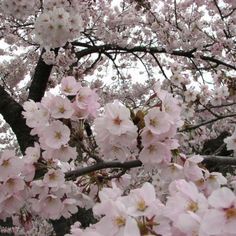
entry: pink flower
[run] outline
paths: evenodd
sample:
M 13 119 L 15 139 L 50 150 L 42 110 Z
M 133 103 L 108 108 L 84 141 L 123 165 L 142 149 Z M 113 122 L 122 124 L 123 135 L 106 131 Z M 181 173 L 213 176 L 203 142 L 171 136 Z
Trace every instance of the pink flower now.
M 59 188 L 60 186 L 64 184 L 65 181 L 63 172 L 60 170 L 56 170 L 52 169 L 50 170 L 44 175 L 43 182 L 49 187 Z
M 26 120 L 26 124 L 30 127 L 33 128 L 42 126 L 48 123 L 49 115 L 48 111 L 43 105 L 39 103 L 35 103 L 34 101 L 30 100 L 26 102 L 25 102 L 23 106 L 23 107 L 25 111 L 22 112 L 23 115 Z
M 102 236 L 101 234 L 95 231 L 95 229 L 92 229 L 88 228 L 84 230 L 83 230 L 80 228 L 81 226 L 79 222 L 76 222 L 75 224 L 71 226 L 71 234 L 67 234 L 64 236 Z
M 39 144 L 35 142 L 34 145 L 34 147 L 28 147 L 25 152 L 24 161 L 25 163 L 32 164 L 36 162 L 37 162 L 40 157 L 41 153 L 40 152 L 40 148 Z
M 52 194 L 46 196 L 39 201 L 39 206 L 40 214 L 47 219 L 56 219 L 60 218 L 62 210 L 63 210 L 63 204 L 60 199 L 56 196 Z
M 205 176 L 204 192 L 206 196 L 208 196 L 215 190 L 220 188 L 222 186 L 220 185 L 225 185 L 227 184 L 227 180 L 221 173 L 217 172 L 212 172 L 210 173 L 206 171 Z
M 4 211 L 8 213 L 10 216 L 15 213 L 19 211 L 22 206 L 24 205 L 24 202 L 21 196 L 17 194 L 11 194 L 7 195 L 4 201 L 3 200 L 1 204 L 2 206 Z M 1 205 L 0 207 L 1 209 Z
M 181 115 L 180 117 L 181 111 L 181 107 L 179 106 L 179 102 L 175 97 L 174 99 L 173 95 L 167 92 L 166 94 L 165 92 L 161 98 L 162 102 L 162 110 L 168 114 L 169 115 L 169 119 L 173 121 L 173 123 L 179 127 L 184 123 L 181 120 Z
M 12 177 L 8 179 L 7 179 L 4 184 L 4 188 L 7 193 L 10 194 L 16 193 L 24 189 L 25 187 L 25 183 L 23 179 L 19 177 Z
M 10 177 L 17 176 L 20 172 L 22 169 L 23 162 L 17 157 L 15 155 L 14 151 L 6 150 L 2 153 L 0 160 L 0 182 L 1 180 L 3 181 L 7 180 Z
M 72 104 L 73 110 L 74 108 L 74 113 L 71 119 L 76 121 L 82 119 L 86 119 L 89 115 L 89 111 L 86 109 L 82 109 L 78 107 L 76 102 L 75 100 Z
M 50 113 L 52 117 L 57 119 L 62 118 L 67 119 L 71 118 L 74 112 L 74 110 L 71 103 L 69 99 L 65 97 L 65 98 L 59 96 L 55 96 L 54 98 L 53 96 L 49 109 Z
M 29 182 L 33 180 L 35 175 L 35 170 L 36 170 L 34 165 L 33 163 L 29 163 L 25 162 L 21 173 L 24 177 L 24 180 L 27 182 Z
M 78 92 L 76 96 L 76 98 L 75 103 L 77 107 L 81 110 L 86 110 L 88 113 L 94 117 L 96 116 L 97 111 L 100 106 L 100 105 L 98 102 L 99 97 L 98 97 L 97 93 L 93 90 L 87 87 L 81 87 Z
M 45 130 L 43 134 L 43 138 L 47 146 L 54 149 L 58 149 L 61 148 L 62 145 L 66 145 L 68 142 L 70 138 L 70 129 L 60 121 L 53 121 Z
M 104 236 L 140 236 L 140 232 L 136 221 L 129 216 L 128 217 L 127 212 L 125 206 L 119 201 L 115 201 L 106 211 L 106 215 L 94 226 L 98 232 L 102 234 Z
M 154 144 L 151 144 L 143 148 L 139 155 L 139 160 L 144 164 L 159 164 L 163 162 L 168 163 L 171 161 L 171 154 L 170 150 L 166 144 L 165 146 L 165 143 L 158 142 Z
M 78 212 L 77 202 L 75 199 L 70 198 L 66 198 L 63 202 L 63 208 L 62 213 L 61 213 L 63 217 L 67 218 L 71 217 L 71 215 L 76 213 L 77 212 Z
M 191 181 L 197 181 L 204 178 L 202 170 L 198 165 L 198 164 L 202 162 L 203 158 L 202 157 L 198 155 L 194 155 L 193 157 L 187 158 L 184 164 L 184 174 L 187 179 Z
M 165 214 L 168 218 L 172 220 L 175 227 L 179 228 L 181 230 L 185 230 L 192 233 L 198 228 L 198 230 L 200 226 L 199 222 L 200 220 L 208 209 L 208 204 L 207 200 L 202 193 L 199 193 L 198 189 L 192 182 L 188 182 L 184 180 L 176 180 L 169 185 L 170 196 L 167 201 L 165 210 Z M 183 218 L 187 222 L 191 222 L 188 228 L 184 227 L 183 222 Z
M 169 117 L 166 113 L 161 111 L 157 108 L 153 108 L 149 110 L 147 115 L 144 118 L 145 122 L 145 126 L 152 132 L 155 134 L 159 134 L 158 135 L 166 132 L 170 129 L 171 121 Z
M 105 108 L 104 117 L 102 118 L 98 118 L 97 121 L 99 121 L 103 123 L 105 129 L 109 131 L 111 134 L 120 136 L 120 135 L 130 131 L 132 132 L 136 129 L 133 123 L 130 119 L 130 113 L 129 109 L 122 105 L 116 100 L 114 103 L 110 103 L 106 104 Z M 95 126 L 96 124 L 97 123 L 95 119 Z
M 66 76 L 68 77 L 64 77 L 61 81 L 61 90 L 63 94 L 68 95 L 76 95 L 78 91 L 81 87 L 81 84 L 77 82 L 73 76 Z
M 130 155 L 131 157 L 130 151 L 125 147 L 121 145 L 104 145 L 103 152 L 105 160 L 106 159 L 117 159 L 121 162 L 123 162 L 127 160 Z
M 184 178 L 183 169 L 183 167 L 182 166 L 175 163 L 170 163 L 170 164 L 161 170 L 161 175 L 162 179 L 166 181 L 171 182 L 175 180 Z
M 128 197 L 128 202 L 129 200 L 128 206 L 129 204 L 128 211 L 130 215 L 135 217 L 140 216 L 152 217 L 153 216 L 151 211 L 152 205 L 157 204 L 156 194 L 153 185 L 147 182 L 145 183 L 144 183 L 142 187 L 138 189 L 131 190 L 130 194 Z
M 99 195 L 100 203 L 98 203 L 93 207 L 93 211 L 95 215 L 104 215 L 109 207 L 111 206 L 112 202 L 116 201 L 120 197 L 122 193 L 121 189 L 118 188 L 114 182 L 112 185 L 112 188 L 103 188 L 99 193 Z
M 230 234 L 234 235 L 236 231 L 236 198 L 234 193 L 229 189 L 225 187 L 223 187 L 223 188 L 215 190 L 210 196 L 208 199 L 209 204 L 212 208 L 206 213 L 204 217 L 201 225 L 204 232 L 208 233 L 210 235 L 225 235 Z
M 110 103 L 106 104 L 105 109 L 103 116 L 95 119 L 94 125 L 95 125 L 94 129 L 96 134 L 95 138 L 97 143 L 101 149 L 101 151 L 105 158 L 109 159 L 114 156 L 121 161 L 124 161 L 131 156 L 131 152 L 136 148 L 137 128 L 133 123 L 130 118 L 130 111 L 126 107 L 122 105 L 117 101 L 113 102 L 115 103 Z
M 37 194 L 39 198 L 43 198 L 43 197 L 47 196 L 48 190 L 49 192 L 49 187 L 42 181 L 44 180 L 33 180 L 35 181 L 31 182 L 30 194 L 33 196 L 37 196 Z
M 197 92 L 192 88 L 189 89 L 184 92 L 185 100 L 187 103 L 193 101 L 195 101 L 197 97 Z
M 142 139 L 142 144 L 145 146 L 147 146 L 156 142 L 159 140 L 159 136 L 151 131 L 151 130 L 145 127 L 144 126 L 144 130 L 143 128 L 141 135 Z
M 76 147 L 71 147 L 67 145 L 63 145 L 58 149 L 51 149 L 49 148 L 44 151 L 42 155 L 45 160 L 55 159 L 58 160 L 65 162 L 67 162 L 72 159 L 72 160 L 76 159 L 77 155 Z

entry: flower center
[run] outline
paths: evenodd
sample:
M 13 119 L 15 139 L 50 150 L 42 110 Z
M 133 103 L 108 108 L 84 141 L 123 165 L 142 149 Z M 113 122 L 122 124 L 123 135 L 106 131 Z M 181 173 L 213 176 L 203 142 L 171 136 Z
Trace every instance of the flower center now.
M 119 125 L 123 122 L 122 121 L 119 117 L 118 115 L 114 120 L 113 118 L 113 122 L 115 125 Z
M 55 173 L 51 173 L 50 175 L 49 173 L 49 179 L 52 180 L 56 180 L 56 174 Z
M 147 149 L 148 149 L 149 153 L 153 153 L 156 149 L 154 145 L 149 145 Z
M 63 90 L 67 93 L 71 93 L 72 92 L 72 88 L 68 87 L 67 87 Z
M 7 182 L 8 186 L 9 186 L 13 187 L 15 184 L 15 183 L 14 179 L 11 178 L 7 180 Z
M 9 165 L 9 160 L 4 160 L 2 163 L 3 168 L 4 167 L 8 167 L 10 164 Z
M 195 202 L 190 202 L 187 209 L 190 211 L 194 212 L 195 213 L 198 209 L 198 204 Z
M 151 126 L 155 127 L 159 124 L 158 123 L 157 119 L 150 119 L 149 123 Z
M 59 131 L 55 132 L 55 136 L 54 134 L 55 139 L 56 139 L 60 140 L 62 136 L 61 132 L 57 132 Z
M 119 216 L 115 218 L 115 224 L 119 227 L 121 227 L 125 225 L 126 221 L 126 219 L 124 217 L 120 216 Z
M 59 112 L 63 114 L 65 112 L 65 108 L 62 106 L 60 107 L 59 108 Z
M 225 212 L 226 218 L 229 219 L 236 218 L 236 208 L 232 207 L 225 210 Z
M 142 198 L 139 202 L 138 200 L 137 209 L 140 211 L 145 211 L 145 210 L 147 207 L 144 200 Z

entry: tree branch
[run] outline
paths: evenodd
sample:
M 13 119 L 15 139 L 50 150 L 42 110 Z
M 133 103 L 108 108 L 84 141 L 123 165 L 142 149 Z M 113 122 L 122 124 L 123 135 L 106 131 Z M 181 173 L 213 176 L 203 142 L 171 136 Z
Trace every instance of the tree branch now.
M 210 104 L 205 106 L 203 107 L 205 108 L 198 109 L 194 112 L 202 112 L 206 110 L 208 109 L 206 108 L 211 109 L 220 108 L 230 106 L 236 105 L 236 102 L 230 102 L 232 103 L 228 103 L 220 105 L 215 105 L 215 106 Z
M 47 65 L 44 61 L 42 57 L 42 56 L 45 51 L 45 49 L 43 49 L 37 64 L 33 75 L 31 80 L 32 80 L 29 90 L 28 100 L 29 99 L 31 99 L 36 102 L 40 102 L 44 94 L 47 87 L 48 80 L 50 76 L 53 66 L 54 65 Z M 56 49 L 55 52 L 57 53 L 59 49 Z
M 139 160 L 133 160 L 131 161 L 124 162 L 122 163 L 117 161 L 105 162 L 100 162 L 93 165 L 77 169 L 78 170 L 69 171 L 65 173 L 65 177 L 68 179 L 76 179 L 76 178 L 90 173 L 96 171 L 104 169 L 113 168 L 117 168 L 121 169 L 125 171 L 129 169 L 138 167 L 142 166 L 142 162 Z M 219 165 L 236 165 L 236 157 L 222 156 L 206 155 L 208 156 L 202 156 L 204 159 L 202 163 L 204 164 Z M 123 172 L 124 171 L 120 172 L 123 173 Z
M 26 124 L 26 122 L 21 113 L 23 109 L 21 105 L 16 102 L 4 89 L 4 87 L 0 85 L 0 112 L 3 116 L 5 121 L 10 125 L 17 138 L 21 150 L 23 154 L 24 153 L 26 148 L 30 146 L 33 146 L 35 140 L 33 136 L 30 135 L 30 130 L 31 130 Z
M 109 168 L 129 169 L 142 166 L 142 162 L 139 160 L 133 160 L 131 161 L 124 162 L 122 163 L 117 161 L 105 162 L 100 162 L 93 165 L 82 168 L 80 168 L 76 170 L 70 171 L 65 173 L 65 177 L 71 179 L 73 179 L 86 174 L 91 173 L 91 172 Z
M 236 157 L 222 156 L 203 156 L 204 159 L 202 163 L 205 164 L 209 164 L 214 166 L 221 165 L 236 165 Z
M 231 114 L 223 116 L 219 116 L 216 118 L 206 121 L 196 125 L 190 126 L 186 128 L 178 130 L 178 132 L 184 132 L 199 128 L 199 127 L 215 122 L 222 119 L 232 117 L 236 117 L 236 113 L 232 113 L 234 114 Z
M 108 53 L 133 53 L 137 52 L 156 53 L 164 53 L 175 56 L 178 56 L 190 58 L 195 58 L 194 53 L 198 50 L 195 48 L 189 51 L 176 50 L 169 52 L 165 51 L 167 50 L 163 48 L 154 47 L 142 46 L 136 46 L 132 48 L 121 47 L 117 45 L 109 44 L 105 44 L 107 45 L 103 45 L 95 46 L 87 45 L 87 48 L 80 51 L 76 54 L 78 58 L 80 58 L 86 55 L 99 52 L 102 53 L 109 51 L 111 51 Z M 200 58 L 205 61 L 213 62 L 214 63 L 218 66 L 218 65 L 222 65 L 226 67 L 231 69 L 236 70 L 235 66 L 222 61 L 213 57 L 201 55 Z M 74 47 L 75 46 L 81 46 L 81 43 L 77 42 L 73 42 Z

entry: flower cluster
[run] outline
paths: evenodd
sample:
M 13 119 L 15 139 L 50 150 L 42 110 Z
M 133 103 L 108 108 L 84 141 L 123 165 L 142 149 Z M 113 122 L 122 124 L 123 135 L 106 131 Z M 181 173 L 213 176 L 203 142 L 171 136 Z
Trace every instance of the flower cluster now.
M 32 14 L 35 10 L 36 4 L 36 0 L 29 1 L 25 0 L 5 0 L 0 2 L 1 10 L 3 13 L 13 16 L 19 19 L 23 19 Z
M 228 87 L 224 86 L 219 87 L 215 88 L 215 89 L 212 94 L 213 95 L 213 99 L 211 100 L 211 104 L 214 105 L 221 105 L 224 100 L 229 96 L 229 92 Z
M 47 219 L 57 219 L 63 216 L 67 218 L 78 211 L 77 206 L 81 204 L 78 198 L 79 192 L 74 184 L 69 181 L 65 182 L 64 174 L 61 170 L 52 168 L 44 176 L 42 180 L 33 180 L 35 173 L 35 163 L 40 159 L 40 149 L 39 145 L 35 144 L 35 147 L 31 147 L 27 148 L 25 156 L 21 159 L 15 156 L 14 151 L 4 151 L 0 159 L 0 168 L 1 172 L 0 187 L 1 191 L 0 202 L 1 209 L 0 214 L 0 219 L 5 219 L 19 213 L 21 209 L 25 208 L 24 211 L 39 215 Z
M 95 91 L 88 87 L 84 87 L 71 76 L 63 78 L 61 82 L 61 91 L 65 96 L 55 95 L 49 93 L 42 99 L 41 103 L 36 103 L 32 100 L 25 102 L 23 106 L 25 111 L 22 113 L 26 119 L 26 124 L 33 129 L 30 133 L 38 134 L 42 141 L 41 145 L 45 144 L 49 147 L 53 146 L 52 142 L 55 142 L 56 147 L 58 148 L 65 144 L 69 141 L 69 129 L 59 120 L 54 119 L 69 119 L 76 120 L 86 118 L 90 116 L 95 117 L 99 106 L 98 100 L 98 96 Z M 66 97 L 70 95 L 74 96 L 74 100 L 70 100 Z M 58 125 L 58 129 L 56 128 Z
M 156 197 L 155 188 L 151 183 L 144 183 L 142 187 L 130 191 L 129 195 L 122 195 L 122 191 L 113 183 L 112 188 L 103 188 L 99 193 L 100 202 L 93 207 L 94 214 L 99 218 L 99 222 L 89 227 L 84 230 L 80 229 L 80 224 L 75 224 L 71 230 L 71 236 L 79 235 L 94 236 L 114 236 L 118 235 L 123 236 L 162 235 L 164 236 L 179 235 L 185 236 L 196 235 L 206 236 L 225 235 L 235 235 L 235 226 L 236 220 L 235 216 L 236 208 L 236 195 L 228 188 L 219 186 L 209 195 L 205 195 L 193 182 L 180 179 L 172 182 L 169 186 L 169 198 L 163 203 Z
M 9 151 L 7 150 L 2 153 L 0 160 L 0 170 L 1 174 L 0 179 L 0 187 L 1 191 L 0 196 L 0 218 L 3 219 L 10 217 L 16 212 L 20 210 L 20 209 L 24 204 L 24 194 L 25 183 L 21 175 L 20 176 L 21 170 L 22 172 L 24 168 L 23 163 L 20 159 L 21 158 L 16 157 L 14 151 Z
M 96 136 L 95 136 L 97 144 L 98 144 L 105 158 L 105 159 L 116 158 L 122 162 L 130 158 L 132 149 L 136 147 L 137 128 L 131 120 L 130 116 L 130 112 L 128 108 L 121 104 L 117 100 L 112 103 L 105 104 L 105 110 L 103 116 L 96 118 L 94 123 L 95 127 Z
M 145 123 L 145 127 L 143 128 L 141 133 L 143 149 L 140 153 L 139 158 L 144 164 L 158 164 L 169 163 L 171 160 L 171 150 L 175 149 L 179 146 L 178 141 L 174 138 L 176 134 L 177 128 L 182 125 L 181 116 L 180 118 L 181 109 L 178 104 L 178 100 L 169 93 L 161 89 L 156 85 L 155 91 L 157 96 L 159 100 L 157 104 L 152 108 L 148 111 L 144 118 Z
M 82 29 L 82 21 L 80 15 L 72 10 L 68 11 L 61 7 L 59 8 L 54 7 L 52 10 L 46 11 L 41 14 L 37 19 L 35 23 L 35 40 L 42 46 L 46 48 L 55 48 L 63 46 L 69 41 L 73 40 L 74 38 L 78 37 Z

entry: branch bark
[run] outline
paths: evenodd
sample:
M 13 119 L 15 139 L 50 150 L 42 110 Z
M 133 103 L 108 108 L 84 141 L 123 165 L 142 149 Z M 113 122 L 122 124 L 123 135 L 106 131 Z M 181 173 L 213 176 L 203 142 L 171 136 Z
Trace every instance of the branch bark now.
M 132 48 L 121 47 L 117 45 L 107 44 L 106 45 L 92 46 L 88 44 L 82 44 L 79 42 L 73 42 L 72 44 L 75 46 L 84 47 L 88 46 L 87 47 L 87 48 L 82 50 L 77 53 L 77 57 L 81 58 L 83 56 L 94 53 L 102 53 L 110 51 L 110 53 L 121 53 L 133 53 L 138 52 L 157 53 L 163 53 L 175 56 L 178 56 L 190 58 L 195 58 L 194 53 L 198 50 L 195 48 L 189 51 L 176 50 L 168 52 L 163 48 L 154 47 L 142 46 L 136 46 Z M 199 57 L 203 60 L 214 63 L 218 66 L 218 65 L 222 65 L 226 67 L 231 69 L 236 70 L 236 69 L 235 65 L 232 65 L 220 60 L 210 56 L 205 56 L 203 55 Z
M 139 160 L 134 160 L 125 162 L 122 163 L 117 161 L 105 162 L 100 162 L 93 165 L 77 169 L 78 170 L 69 171 L 65 173 L 65 177 L 68 179 L 76 179 L 76 178 L 90 173 L 96 171 L 104 169 L 112 168 L 116 168 L 126 170 L 142 166 L 142 162 Z M 202 156 L 204 159 L 202 163 L 204 164 L 225 165 L 236 165 L 236 157 L 222 156 L 208 155 L 206 156 Z
M 205 121 L 199 124 L 190 126 L 186 128 L 178 130 L 178 132 L 185 132 L 190 131 L 194 129 L 201 128 L 199 127 L 204 126 L 208 124 L 213 123 L 219 120 L 231 117 L 236 117 L 236 113 L 231 114 L 222 116 L 217 116 L 219 117 L 206 121 Z
M 204 158 L 203 162 L 201 163 L 205 164 L 209 164 L 217 166 L 218 165 L 236 165 L 236 157 L 222 156 L 214 156 L 208 155 L 210 156 L 203 156 Z
M 53 66 L 54 65 L 47 65 L 43 60 L 42 56 L 45 51 L 44 49 L 43 49 L 35 69 L 34 75 L 33 75 L 31 80 L 32 80 L 29 90 L 28 100 L 29 99 L 31 99 L 36 102 L 40 102 L 44 94 L 47 87 L 48 80 L 50 76 Z M 58 52 L 58 48 L 54 51 L 57 53 Z
M 93 165 L 82 168 L 80 168 L 76 170 L 70 171 L 66 173 L 65 172 L 65 177 L 71 179 L 73 179 L 86 174 L 90 173 L 94 171 L 110 168 L 111 168 L 129 169 L 142 166 L 142 162 L 139 160 L 133 160 L 131 161 L 124 162 L 122 163 L 117 161 L 105 162 L 100 162 Z
M 4 89 L 4 87 L 0 85 L 0 112 L 3 116 L 4 120 L 10 125 L 17 138 L 20 148 L 22 153 L 24 153 L 26 148 L 30 146 L 33 146 L 35 140 L 34 137 L 30 135 L 30 130 L 31 130 L 26 124 L 26 122 L 21 113 L 23 109 L 21 105 L 16 102 Z

